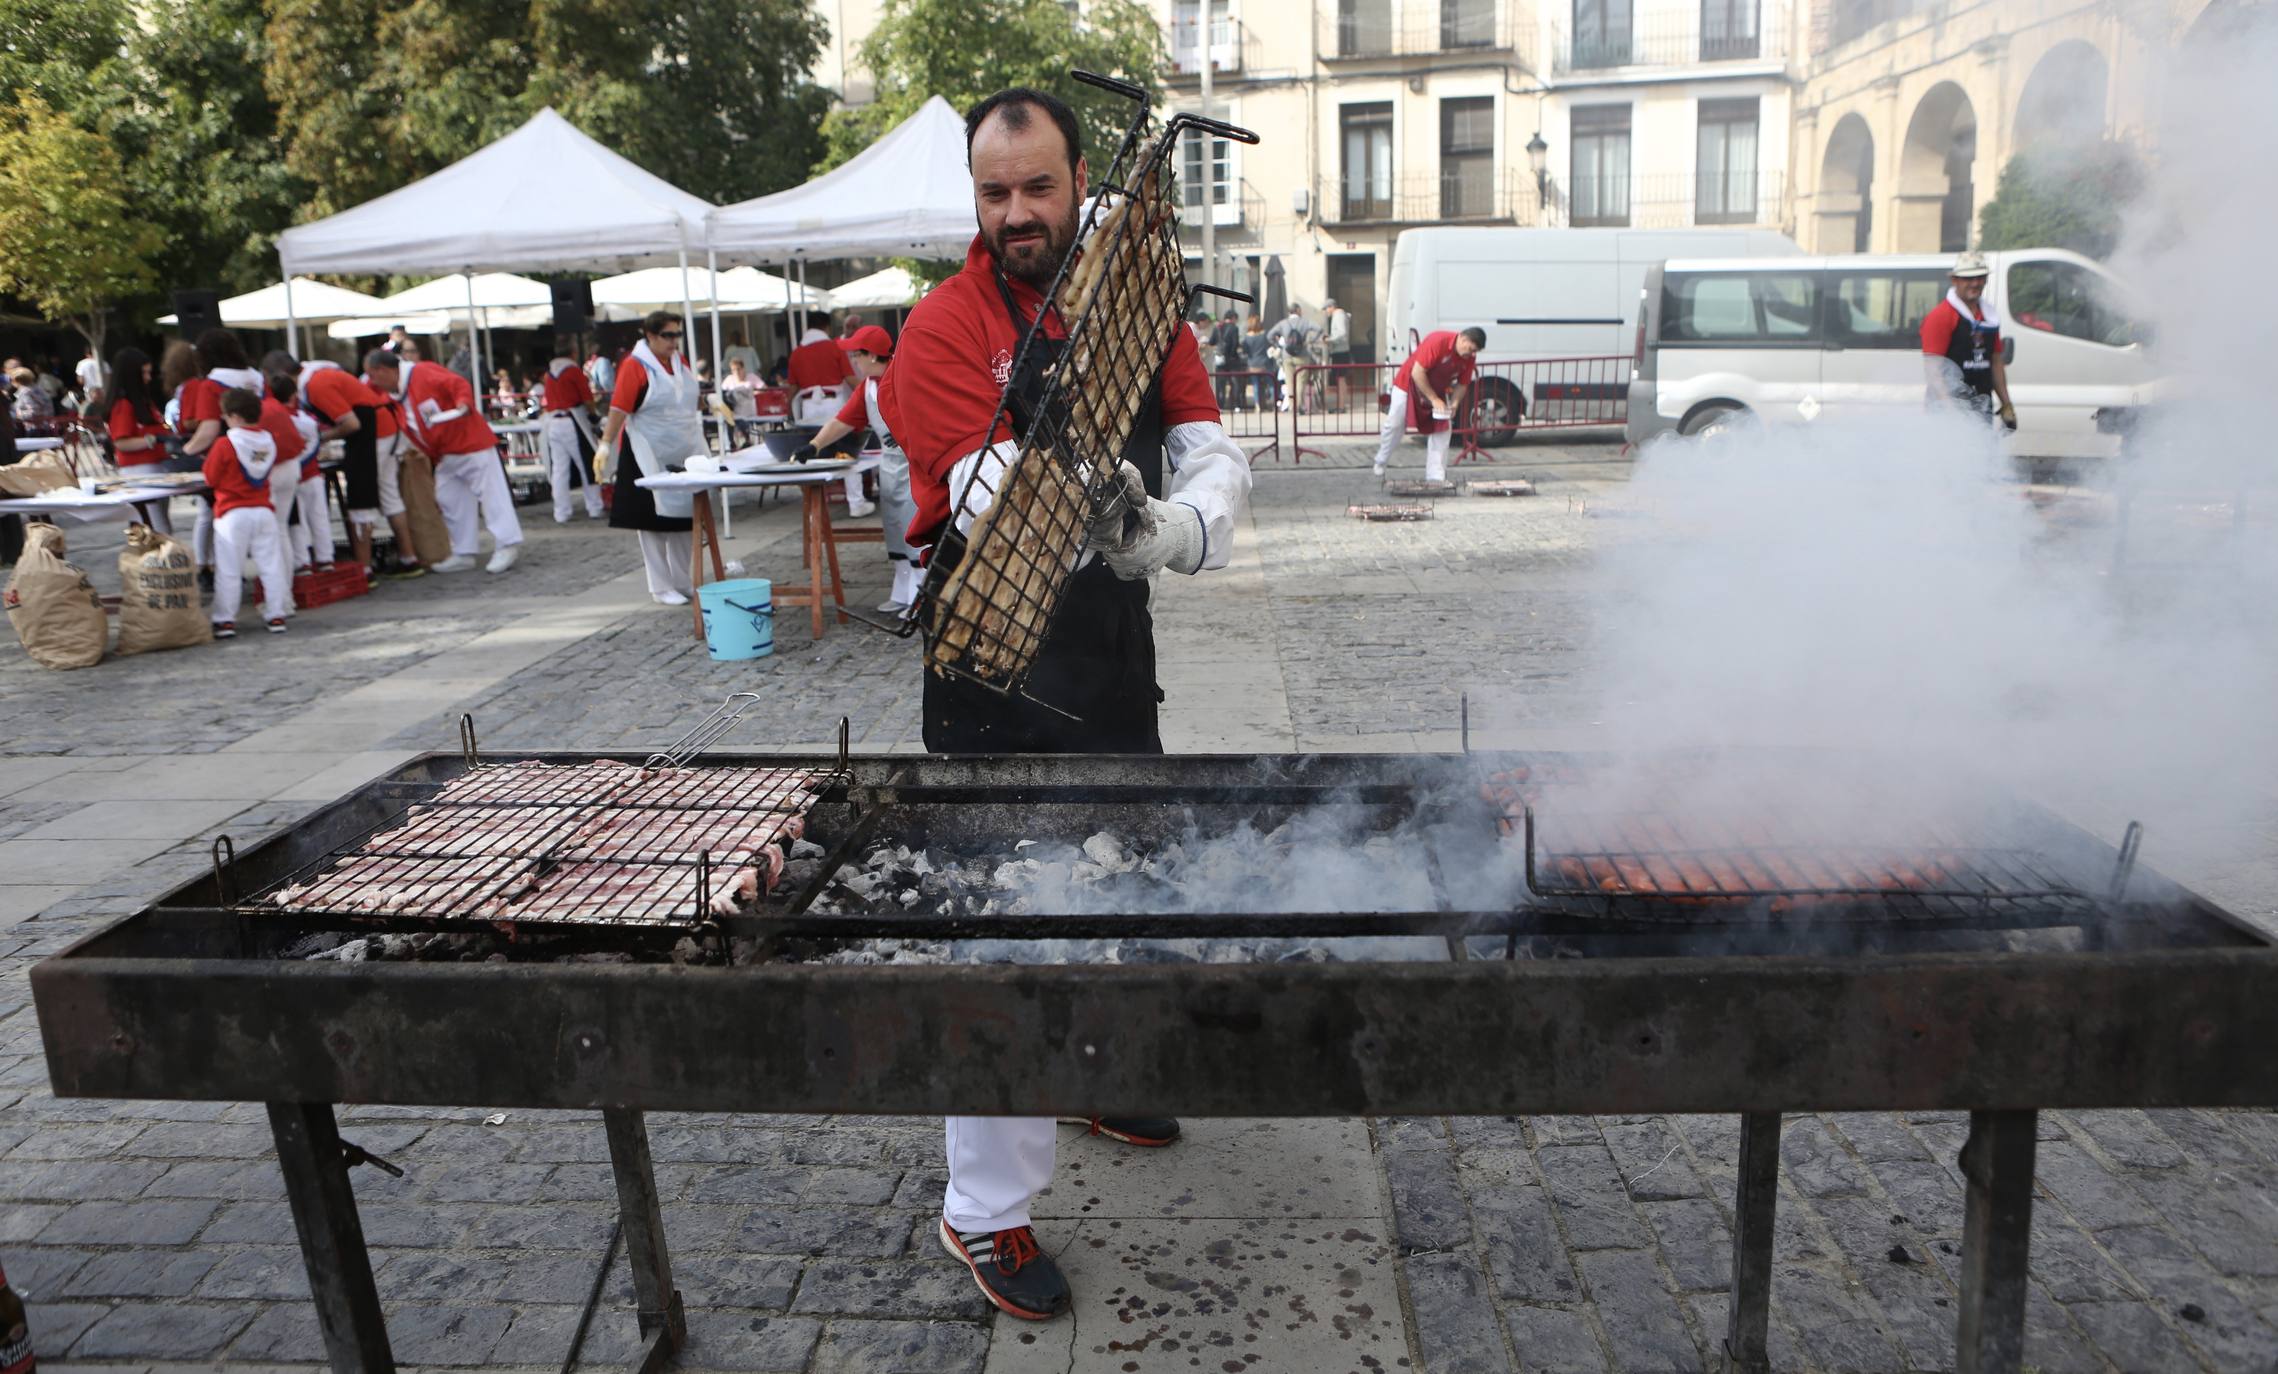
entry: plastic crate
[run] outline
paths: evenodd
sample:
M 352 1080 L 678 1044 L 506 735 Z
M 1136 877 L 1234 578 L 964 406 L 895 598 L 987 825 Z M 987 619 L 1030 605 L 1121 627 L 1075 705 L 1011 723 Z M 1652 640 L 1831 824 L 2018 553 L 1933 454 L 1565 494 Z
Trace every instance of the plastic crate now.
M 309 609 L 363 595 L 369 591 L 369 578 L 365 567 L 352 561 L 334 564 L 329 572 L 304 572 L 293 578 L 292 591 L 295 606 L 300 609 Z

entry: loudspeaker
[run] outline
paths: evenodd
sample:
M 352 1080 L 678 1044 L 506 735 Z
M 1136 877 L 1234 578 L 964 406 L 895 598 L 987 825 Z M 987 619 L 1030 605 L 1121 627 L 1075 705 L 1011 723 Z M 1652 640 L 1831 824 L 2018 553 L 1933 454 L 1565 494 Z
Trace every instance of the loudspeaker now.
M 194 342 L 199 335 L 209 329 L 220 327 L 223 323 L 219 314 L 219 291 L 207 289 L 181 289 L 171 292 L 174 311 L 178 318 L 178 328 L 182 338 Z
M 549 281 L 552 296 L 553 326 L 557 332 L 572 333 L 583 331 L 593 311 L 591 281 L 586 279 L 555 279 Z

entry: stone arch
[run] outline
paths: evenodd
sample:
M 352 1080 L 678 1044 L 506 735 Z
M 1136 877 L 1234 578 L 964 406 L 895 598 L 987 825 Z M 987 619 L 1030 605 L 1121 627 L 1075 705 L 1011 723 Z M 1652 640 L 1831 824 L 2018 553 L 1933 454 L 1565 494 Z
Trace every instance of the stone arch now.
M 1968 245 L 1974 214 L 1975 190 L 1974 182 L 1978 129 L 1975 106 L 1960 84 L 1941 80 L 1921 97 L 1909 122 L 1900 151 L 1895 251 L 1905 252 L 1956 251 Z
M 2043 147 L 2094 142 L 2103 136 L 2106 125 L 2110 65 L 2102 52 L 2086 41 L 2074 39 L 2055 44 L 2034 66 L 2019 98 L 2014 129 L 2014 149 L 2021 152 Z
M 1814 214 L 1815 220 L 1815 250 L 1821 253 L 1867 252 L 1871 244 L 1873 209 L 1874 139 L 1866 120 L 1855 112 L 1843 115 L 1829 135 L 1821 163 Z

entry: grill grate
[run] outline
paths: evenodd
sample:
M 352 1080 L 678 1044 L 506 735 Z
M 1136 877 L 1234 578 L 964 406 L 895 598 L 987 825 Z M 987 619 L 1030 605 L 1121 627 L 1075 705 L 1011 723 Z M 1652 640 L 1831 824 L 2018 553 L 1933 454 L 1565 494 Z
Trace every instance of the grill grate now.
M 1633 805 L 1617 810 L 1567 809 L 1562 803 L 1587 794 L 1574 774 L 1529 777 L 1521 770 L 1489 777 L 1482 794 L 1502 810 L 1498 827 L 1524 843 L 1526 884 L 1531 894 L 1608 915 L 1676 921 L 1711 919 L 1738 906 L 1758 906 L 1771 916 L 1806 910 L 1815 919 L 1914 917 L 1920 919 L 1984 920 L 2094 914 L 2096 902 L 2028 849 L 1985 844 L 1985 831 L 1932 820 L 1887 818 L 1865 837 L 1798 806 L 1781 806 L 1756 797 L 1738 814 L 1706 806 Z
M 818 793 L 841 775 L 809 769 L 717 767 L 655 769 L 605 760 L 572 766 L 524 762 L 478 767 L 440 786 L 413 786 L 398 794 L 405 805 L 373 827 L 241 903 L 236 909 L 251 914 L 430 923 L 518 923 L 689 928 L 732 911 L 780 873 L 780 844 L 803 833 L 804 818 Z
M 925 590 L 926 659 L 932 669 L 1008 693 L 1022 689 L 1080 560 L 1092 525 L 1119 510 L 1119 458 L 1183 317 L 1188 294 L 1178 232 L 1175 160 L 1183 133 L 1192 126 L 1255 144 L 1254 133 L 1182 114 L 1157 127 L 1138 88 L 1079 72 L 1079 78 L 1131 97 L 1138 108 L 1083 223 L 1083 253 L 1063 266 L 1044 296 L 1070 325 L 1061 355 L 1044 374 L 1041 396 L 1015 451 L 992 443 L 956 495 L 956 512 L 943 538 L 946 552 Z M 1008 412 L 1002 397 L 984 438 L 993 438 Z M 1017 378 L 1036 337 L 1030 336 L 1012 367 Z

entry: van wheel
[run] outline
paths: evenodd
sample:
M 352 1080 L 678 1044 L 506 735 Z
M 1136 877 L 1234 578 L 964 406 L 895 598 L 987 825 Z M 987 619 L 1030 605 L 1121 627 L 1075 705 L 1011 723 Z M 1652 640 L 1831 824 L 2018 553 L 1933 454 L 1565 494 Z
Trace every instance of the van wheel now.
M 1525 397 L 1521 389 L 1505 378 L 1487 377 L 1479 380 L 1476 397 L 1471 407 L 1472 421 L 1476 428 L 1475 442 L 1482 447 L 1495 447 L 1510 443 L 1516 436 L 1519 425 L 1526 415 Z
M 1730 432 L 1748 413 L 1744 407 L 1728 404 L 1713 404 L 1699 409 L 1685 419 L 1680 427 L 1680 433 L 1687 437 L 1699 437 Z

